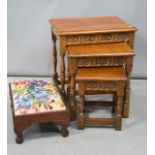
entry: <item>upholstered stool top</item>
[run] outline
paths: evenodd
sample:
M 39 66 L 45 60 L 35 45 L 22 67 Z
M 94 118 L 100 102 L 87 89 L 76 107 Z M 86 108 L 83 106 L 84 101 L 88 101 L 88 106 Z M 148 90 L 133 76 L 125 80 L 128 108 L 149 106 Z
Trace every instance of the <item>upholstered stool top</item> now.
M 59 111 L 66 110 L 66 107 L 55 85 L 46 81 L 40 80 L 35 80 L 29 81 L 31 80 L 27 80 L 23 81 L 15 82 L 11 83 L 11 87 L 13 103 L 15 115 L 20 115 L 31 114 L 47 112 Z

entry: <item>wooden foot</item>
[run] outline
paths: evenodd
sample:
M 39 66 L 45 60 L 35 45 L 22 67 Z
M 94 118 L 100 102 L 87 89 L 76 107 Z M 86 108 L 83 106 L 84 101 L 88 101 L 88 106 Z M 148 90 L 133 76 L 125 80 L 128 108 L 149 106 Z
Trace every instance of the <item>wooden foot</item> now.
M 128 118 L 129 116 L 129 104 L 125 104 L 124 103 L 123 108 L 122 114 L 123 118 Z
M 77 122 L 77 127 L 79 130 L 83 130 L 84 128 L 84 118 L 83 114 L 79 114 Z
M 79 91 L 82 90 L 82 91 L 78 93 L 80 94 L 79 99 L 78 108 L 78 112 L 77 116 L 78 114 L 77 128 L 79 129 L 83 129 L 84 127 L 84 103 L 85 101 L 83 92 L 82 94 L 83 91 L 83 89 L 80 89 L 84 87 L 80 87 L 84 85 L 82 84 L 83 85 L 78 84 L 81 85 L 79 87 Z
M 128 79 L 128 81 L 126 83 L 125 92 L 124 97 L 124 101 L 122 113 L 123 118 L 128 118 L 129 116 L 130 101 L 130 90 L 131 92 L 130 85 L 130 79 Z
M 69 134 L 68 129 L 67 131 L 67 127 L 63 126 L 61 128 L 61 134 L 63 137 L 67 137 Z
M 16 143 L 19 144 L 23 143 L 23 134 L 22 133 L 18 133 L 16 139 Z
M 70 121 L 75 121 L 76 119 L 75 113 L 75 109 L 74 105 L 70 105 Z
M 122 116 L 120 115 L 116 115 L 115 120 L 115 129 L 116 131 L 120 131 L 122 128 Z

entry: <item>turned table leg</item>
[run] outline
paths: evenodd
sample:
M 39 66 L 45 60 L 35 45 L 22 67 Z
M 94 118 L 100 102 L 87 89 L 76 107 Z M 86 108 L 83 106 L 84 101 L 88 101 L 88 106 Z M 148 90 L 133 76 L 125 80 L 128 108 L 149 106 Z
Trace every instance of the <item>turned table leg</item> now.
M 78 114 L 77 121 L 77 125 L 78 129 L 83 129 L 84 127 L 84 83 L 79 83 L 79 99 L 78 108 L 78 112 L 77 116 Z
M 60 61 L 60 77 L 61 89 L 62 93 L 64 96 L 65 98 L 65 69 L 64 56 L 61 56 Z
M 56 37 L 53 32 L 52 30 L 52 40 L 53 44 L 52 55 L 53 69 L 53 80 L 58 81 L 57 70 L 57 56 L 56 43 Z
M 117 100 L 115 108 L 115 130 L 119 131 L 120 129 L 121 131 L 122 125 L 122 113 L 123 99 L 124 87 L 120 88 L 118 88 L 117 93 Z
M 74 75 L 72 75 L 71 77 L 70 88 L 70 92 L 69 90 L 70 94 L 70 101 L 69 99 L 70 103 L 70 120 L 73 121 L 75 120 L 75 82 Z
M 128 118 L 129 116 L 130 101 L 130 79 L 128 79 L 125 86 L 125 90 L 124 101 L 122 114 L 124 118 Z
M 66 38 L 62 37 L 60 37 L 60 81 L 62 94 L 63 94 L 66 99 L 65 86 L 65 60 L 64 59 L 66 51 Z
M 130 102 L 130 88 L 131 90 L 130 85 L 130 77 L 133 66 L 133 57 L 128 57 L 126 63 L 126 70 L 127 78 L 128 78 L 126 82 L 125 83 L 124 101 L 122 114 L 124 118 L 128 118 L 129 116 Z
M 67 69 L 67 81 L 68 79 L 67 84 L 67 97 L 69 100 L 70 88 L 70 83 L 71 79 L 70 70 L 69 64 L 68 62 Z

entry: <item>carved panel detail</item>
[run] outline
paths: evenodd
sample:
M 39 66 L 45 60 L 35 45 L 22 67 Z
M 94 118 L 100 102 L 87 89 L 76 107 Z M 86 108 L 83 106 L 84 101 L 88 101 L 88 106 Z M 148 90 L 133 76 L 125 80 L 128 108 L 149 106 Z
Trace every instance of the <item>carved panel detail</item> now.
M 99 40 L 102 41 L 109 41 L 113 39 L 114 35 L 112 34 L 104 34 L 100 36 Z
M 68 43 L 78 43 L 80 38 L 77 36 L 70 36 L 68 39 Z
M 91 81 L 93 82 L 89 81 L 91 82 L 86 82 L 85 84 L 85 88 L 88 90 L 110 90 L 108 89 L 112 90 L 110 89 L 116 90 L 117 85 L 116 84 L 115 82 L 95 82 Z
M 86 44 L 97 43 L 112 42 L 123 42 L 121 41 L 128 42 L 129 40 L 129 33 L 106 33 L 102 34 L 97 34 L 77 35 L 68 36 L 67 39 L 67 41 L 68 39 L 67 44 Z
M 103 66 L 113 66 L 124 65 L 126 62 L 126 58 L 124 57 L 109 57 L 103 58 L 104 57 L 100 58 L 79 58 L 77 59 L 77 63 L 79 67 L 88 67 Z
M 93 43 L 91 42 L 96 42 L 96 40 L 97 36 L 95 35 L 85 35 L 87 36 L 83 36 L 82 41 L 84 42 Z

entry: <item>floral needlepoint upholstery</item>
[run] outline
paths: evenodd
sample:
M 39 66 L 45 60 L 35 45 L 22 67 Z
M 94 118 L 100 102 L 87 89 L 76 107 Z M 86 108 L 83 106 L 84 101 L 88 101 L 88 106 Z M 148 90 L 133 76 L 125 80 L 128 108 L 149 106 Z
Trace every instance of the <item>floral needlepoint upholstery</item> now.
M 48 81 L 38 80 L 34 80 L 30 81 L 28 80 L 24 80 L 26 81 L 14 82 L 11 85 L 14 107 L 15 115 L 21 115 L 38 113 L 47 112 L 57 111 L 66 110 L 66 108 L 64 102 L 63 102 L 59 93 L 57 90 L 57 88 L 51 83 L 46 82 Z

